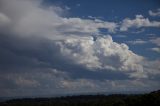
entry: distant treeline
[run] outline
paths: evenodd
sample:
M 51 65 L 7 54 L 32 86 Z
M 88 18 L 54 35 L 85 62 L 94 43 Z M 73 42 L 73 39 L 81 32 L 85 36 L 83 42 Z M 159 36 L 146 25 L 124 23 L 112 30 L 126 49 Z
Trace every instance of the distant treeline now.
M 10 100 L 3 102 L 0 103 L 0 106 L 160 106 L 160 91 L 156 91 L 148 94 L 124 95 L 120 94 L 108 95 L 109 96 L 103 95 L 88 95 L 70 96 L 63 97 L 51 98 L 34 98 L 16 99 Z

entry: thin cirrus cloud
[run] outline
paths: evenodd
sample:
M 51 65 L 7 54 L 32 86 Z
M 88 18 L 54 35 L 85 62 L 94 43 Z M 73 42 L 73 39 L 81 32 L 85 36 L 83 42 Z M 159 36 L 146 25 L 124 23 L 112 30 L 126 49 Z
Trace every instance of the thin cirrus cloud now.
M 116 90 L 122 90 L 127 87 L 131 90 L 138 86 L 140 90 L 151 85 L 151 89 L 159 87 L 157 84 L 158 80 L 154 81 L 149 78 L 159 74 L 159 67 L 152 67 L 160 63 L 157 61 L 151 61 L 146 59 L 146 58 L 135 53 L 129 49 L 127 44 L 115 42 L 110 35 L 98 36 L 101 32 L 101 28 L 107 29 L 109 33 L 117 32 L 115 31 L 121 26 L 123 31 L 131 27 L 143 27 L 142 23 L 147 26 L 159 27 L 160 23 L 155 21 L 151 22 L 147 19 L 145 19 L 141 16 L 136 16 L 136 20 L 124 19 L 122 26 L 114 22 L 110 22 L 97 19 L 86 19 L 61 16 L 65 10 L 55 6 L 48 7 L 44 7 L 39 0 L 30 1 L 32 0 L 1 0 L 0 3 L 0 53 L 0 89 L 1 87 L 0 95 L 5 96 L 23 96 L 40 95 L 71 92 L 69 93 L 90 91 L 97 92 L 111 89 Z

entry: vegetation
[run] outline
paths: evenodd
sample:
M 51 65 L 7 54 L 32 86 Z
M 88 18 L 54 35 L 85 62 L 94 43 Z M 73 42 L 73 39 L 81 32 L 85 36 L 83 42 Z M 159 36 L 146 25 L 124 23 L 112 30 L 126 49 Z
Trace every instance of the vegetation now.
M 160 91 L 156 91 L 148 94 L 128 95 L 123 95 L 119 94 L 106 96 L 107 95 L 89 95 L 71 96 L 62 97 L 52 98 L 32 98 L 18 99 L 10 100 L 3 102 L 0 103 L 0 106 L 160 106 Z

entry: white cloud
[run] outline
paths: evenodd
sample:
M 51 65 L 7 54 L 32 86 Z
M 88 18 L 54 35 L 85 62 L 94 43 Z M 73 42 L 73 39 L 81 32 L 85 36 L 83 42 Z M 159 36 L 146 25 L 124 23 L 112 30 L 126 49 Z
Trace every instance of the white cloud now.
M 71 8 L 67 6 L 65 6 L 66 11 L 67 10 L 70 10 Z
M 158 38 L 151 39 L 150 42 L 156 44 L 158 46 L 160 46 L 160 37 L 156 37 Z
M 155 11 L 149 10 L 149 15 L 152 16 L 160 16 L 160 8 Z
M 63 29 L 60 29 L 65 31 L 63 32 L 74 32 L 87 33 L 91 33 L 95 34 L 93 33 L 97 33 L 99 32 L 99 28 L 103 28 L 107 29 L 111 32 L 114 32 L 117 26 L 115 23 L 102 21 L 98 19 L 92 20 L 88 19 L 72 18 L 63 18 L 63 21 L 62 26 L 58 26 Z
M 20 74 L 20 73 L 13 74 L 13 73 L 8 74 L 4 76 L 0 75 L 1 79 L 2 77 L 8 79 L 8 83 L 12 85 L 12 87 L 15 83 L 17 87 L 1 89 L 1 96 L 5 97 L 10 96 L 8 97 L 20 96 L 24 97 L 29 96 L 52 96 L 58 94 L 58 95 L 63 94 L 73 94 L 79 93 L 77 94 L 88 93 L 94 93 L 100 92 L 98 93 L 109 92 L 122 92 L 140 90 L 138 91 L 151 90 L 157 89 L 160 87 L 158 81 L 154 81 L 146 79 L 137 79 L 117 80 L 97 80 L 82 78 L 76 79 L 72 79 L 72 78 L 67 76 L 67 74 L 62 72 L 59 70 L 53 70 L 53 73 L 51 70 L 47 72 L 43 71 L 38 71 L 39 73 L 36 72 Z M 1 88 L 3 86 L 1 82 L 0 84 Z
M 148 74 L 149 76 L 153 78 L 155 74 L 156 75 L 160 75 L 160 67 L 159 63 L 160 65 L 160 60 L 156 59 L 158 60 L 151 61 L 147 60 L 149 61 L 144 61 L 143 66 L 144 64 L 145 70 Z
M 4 26 L 10 22 L 9 16 L 8 18 L 5 14 L 1 13 L 0 14 L 0 26 Z
M 156 52 L 159 53 L 160 53 L 160 48 L 156 47 L 155 48 L 151 48 L 151 50 Z
M 133 45 L 137 45 L 138 43 L 138 45 L 147 43 L 148 42 L 141 39 L 137 39 L 133 41 L 128 41 L 126 42 Z
M 54 69 L 57 64 L 58 58 L 63 58 L 64 62 L 73 63 L 72 65 L 80 66 L 86 70 L 97 71 L 107 71 L 107 70 L 119 73 L 119 72 L 124 74 L 131 78 L 140 79 L 146 78 L 150 75 L 159 73 L 159 66 L 158 68 L 159 61 L 148 61 L 144 59 L 144 57 L 138 55 L 132 52 L 126 44 L 122 44 L 114 42 L 111 36 L 104 35 L 104 37 L 98 36 L 100 33 L 100 28 L 104 28 L 111 32 L 114 32 L 118 26 L 117 24 L 113 22 L 103 21 L 99 19 L 86 19 L 70 17 L 71 18 L 66 18 L 62 15 L 64 11 L 62 8 L 54 6 L 48 8 L 42 6 L 40 0 L 0 0 L 0 26 L 6 26 L 7 24 L 6 38 L 10 38 L 11 40 L 15 40 L 13 44 L 7 39 L 6 43 L 7 47 L 11 45 L 13 46 L 11 50 L 16 57 L 9 55 L 13 61 L 21 71 L 15 71 L 11 68 L 9 72 L 5 71 L 5 74 L 0 74 L 0 78 L 5 79 L 2 81 L 1 79 L 0 87 L 5 86 L 4 82 L 10 81 L 17 86 L 13 90 L 15 94 L 13 95 L 21 95 L 30 93 L 31 94 L 40 91 L 40 89 L 46 90 L 46 92 L 52 92 L 56 93 L 59 89 L 65 91 L 65 88 L 73 88 L 78 91 L 82 90 L 84 88 L 85 92 L 88 87 L 88 91 L 96 89 L 100 90 L 108 87 L 117 90 L 116 84 L 117 85 L 122 88 L 126 88 L 132 81 L 122 81 L 116 82 L 108 80 L 102 82 L 99 80 L 94 80 L 87 78 L 82 78 L 72 79 L 69 75 L 71 74 L 67 68 L 72 66 L 67 66 L 62 64 L 58 64 L 63 70 L 70 74 Z M 159 27 L 160 23 L 155 21 L 151 22 L 141 16 L 136 16 L 136 19 L 125 19 L 122 24 L 122 31 L 126 30 L 131 27 L 143 27 L 147 26 Z M 0 94 L 4 91 L 10 92 L 9 96 L 13 93 L 12 90 L 7 87 L 5 89 L 1 90 Z M 16 89 L 20 87 L 24 88 L 24 92 L 22 94 Z M 32 69 L 20 69 L 26 66 L 35 67 Z M 143 85 L 143 83 L 139 83 L 135 82 L 132 87 L 137 87 L 136 83 L 137 85 Z M 35 70 L 42 65 L 41 64 L 46 67 L 39 70 L 41 71 Z M 19 38 L 23 38 L 23 41 L 17 43 L 16 40 Z M 23 61 L 27 61 L 30 65 L 23 64 Z M 33 87 L 37 88 L 31 92 L 29 88 L 33 88 Z M 59 47 L 60 53 L 59 52 L 54 46 Z M 48 71 L 48 66 L 53 68 Z M 97 33 L 97 38 L 93 35 Z M 43 49 L 40 47 L 44 44 Z M 16 47 L 18 50 L 13 51 Z M 22 62 L 22 66 L 18 65 Z M 31 66 L 32 63 L 36 65 Z M 36 36 L 36 40 L 32 40 L 35 38 Z M 6 79 L 3 77 L 8 77 Z M 27 44 L 28 48 L 25 44 Z M 34 60 L 33 62 L 30 60 Z
M 46 87 L 53 86 L 54 84 L 54 87 L 60 87 L 60 82 L 66 79 L 70 79 L 70 78 L 67 74 L 67 73 L 61 71 L 56 69 L 47 68 L 43 69 L 38 69 L 39 68 L 35 69 L 30 69 L 33 71 L 29 72 L 25 72 L 21 73 L 22 72 L 17 73 L 13 73 L 11 72 L 6 74 L 5 72 L 4 75 L 0 75 L 0 78 L 4 78 L 4 79 L 9 80 L 14 84 L 16 85 L 14 86 L 23 87 L 21 88 L 25 87 L 26 89 L 31 88 Z M 46 82 L 45 79 L 48 80 L 52 81 L 50 82 Z M 53 85 L 51 84 L 48 83 L 53 83 Z
M 128 36 L 126 35 L 117 35 L 114 37 L 125 38 Z
M 92 16 L 88 16 L 89 19 L 104 19 L 104 18 L 100 16 L 96 17 Z
M 47 8 L 40 5 L 42 3 L 38 0 L 33 1 L 27 0 L 11 0 L 13 1 L 6 0 L 2 0 L 1 2 L 2 6 L 0 7 L 1 11 L 0 17 L 1 17 L 0 21 L 6 21 L 10 19 L 11 22 L 9 26 L 10 26 L 9 30 L 18 35 L 23 37 L 26 36 L 34 36 L 43 37 L 49 39 L 57 40 L 58 39 L 64 39 L 64 37 L 69 36 L 72 34 L 76 34 L 85 35 L 89 33 L 90 34 L 94 34 L 99 33 L 99 28 L 103 28 L 111 32 L 114 32 L 117 26 L 116 23 L 112 22 L 103 21 L 98 19 L 93 20 L 89 19 L 73 18 L 66 18 L 61 16 L 62 14 L 65 10 L 64 10 L 59 7 L 54 6 Z
M 118 44 L 119 43 L 113 42 L 112 37 L 111 36 L 106 36 L 106 37 L 99 37 L 94 42 L 93 38 L 90 37 L 90 38 L 87 39 L 75 39 L 75 38 L 66 39 L 66 40 L 60 42 L 57 42 L 57 45 L 59 45 L 60 47 L 62 55 L 63 55 L 66 57 L 70 60 L 74 61 L 74 63 L 80 64 L 88 68 L 93 70 L 96 70 L 96 69 L 109 69 L 109 70 L 121 71 L 125 73 L 139 73 L 139 75 L 142 75 L 142 74 L 140 74 L 140 73 L 143 73 L 143 66 L 141 64 L 142 61 L 143 61 L 143 57 L 140 56 L 135 54 L 136 54 L 129 50 L 128 46 L 126 44 Z M 137 77 L 140 77 L 140 76 L 138 76 L 138 74 L 137 74 Z M 136 74 L 134 74 L 136 78 Z M 141 77 L 144 77 L 144 76 L 141 76 Z
M 148 27 L 160 27 L 160 22 L 158 21 L 151 21 L 147 18 L 145 18 L 141 15 L 136 15 L 136 18 L 135 19 L 131 19 L 127 18 L 123 20 L 121 26 L 120 27 L 120 31 L 126 31 L 130 28 L 135 27 L 135 28 Z

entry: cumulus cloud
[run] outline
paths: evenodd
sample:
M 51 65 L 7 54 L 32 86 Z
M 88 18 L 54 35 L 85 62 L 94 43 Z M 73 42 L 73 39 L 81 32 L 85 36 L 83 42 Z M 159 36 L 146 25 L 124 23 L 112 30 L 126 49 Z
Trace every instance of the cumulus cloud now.
M 155 62 L 146 61 L 145 58 L 131 51 L 127 45 L 123 43 L 122 44 L 114 42 L 110 35 L 100 35 L 100 29 L 107 29 L 109 33 L 114 32 L 118 26 L 115 22 L 110 22 L 97 19 L 86 19 L 70 17 L 66 18 L 63 14 L 64 10 L 57 6 L 45 7 L 40 0 L 0 0 L 0 49 L 0 89 L 1 87 L 0 95 L 14 96 L 19 95 L 33 95 L 45 94 L 47 91 L 47 94 L 64 93 L 70 89 L 70 92 L 77 91 L 77 92 L 84 91 L 98 91 L 114 89 L 116 90 L 117 86 L 123 89 L 127 87 L 131 83 L 131 88 L 137 86 L 133 80 L 148 80 L 149 76 L 157 75 L 159 68 L 152 67 L 160 62 Z M 158 26 L 157 22 L 152 22 L 142 22 L 146 25 L 159 27 Z M 136 25 L 134 21 L 133 23 L 126 27 L 126 29 Z M 143 16 L 137 16 L 138 20 L 143 21 Z M 138 85 L 143 88 L 144 81 Z M 155 83 L 154 85 L 155 89 L 157 87 Z M 138 24 L 140 27 L 144 25 Z
M 57 45 L 59 45 L 61 49 L 61 53 L 65 56 L 69 58 L 68 59 L 73 61 L 78 64 L 80 64 L 84 66 L 93 70 L 100 69 L 106 69 L 110 70 L 121 71 L 125 73 L 134 73 L 138 72 L 137 77 L 140 77 L 141 74 L 139 73 L 143 73 L 143 67 L 141 64 L 142 60 L 143 62 L 143 57 L 138 55 L 137 55 L 130 50 L 126 44 L 119 44 L 113 41 L 111 36 L 107 36 L 105 37 L 99 37 L 95 40 L 92 38 L 91 37 L 87 39 L 77 39 L 73 38 L 67 39 L 62 42 L 57 42 Z
M 123 20 L 120 28 L 120 31 L 127 31 L 128 29 L 133 27 L 134 28 L 149 27 L 158 27 L 159 29 L 160 25 L 160 22 L 158 21 L 151 21 L 147 18 L 145 18 L 141 15 L 136 15 L 136 18 L 135 19 L 131 19 L 127 18 Z
M 148 12 L 150 16 L 160 16 L 160 8 L 155 11 L 149 10 Z

